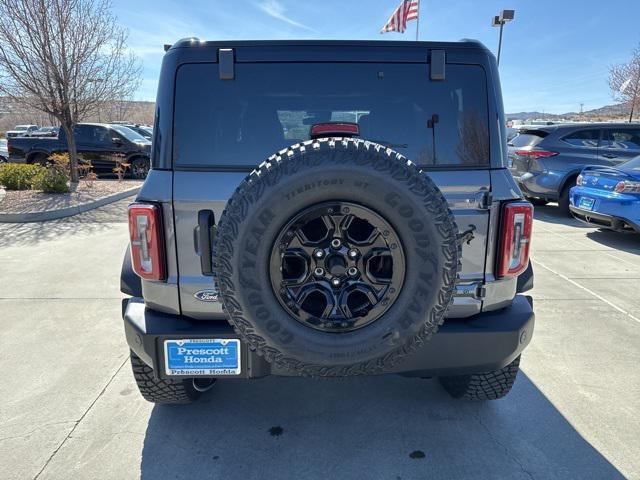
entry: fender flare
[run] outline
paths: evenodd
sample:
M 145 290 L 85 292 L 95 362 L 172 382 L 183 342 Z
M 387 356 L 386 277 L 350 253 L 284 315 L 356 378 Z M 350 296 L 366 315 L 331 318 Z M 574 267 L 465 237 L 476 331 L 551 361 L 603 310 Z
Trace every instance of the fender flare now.
M 141 279 L 133 270 L 129 247 L 127 247 L 124 257 L 122 265 L 120 283 L 120 289 L 122 293 L 135 297 L 142 297 L 142 286 Z
M 526 270 L 518 276 L 517 281 L 517 286 L 516 293 L 523 293 L 530 290 L 534 287 L 534 275 L 532 265 L 530 260 Z
M 41 149 L 33 149 L 31 150 L 25 154 L 25 162 L 29 164 L 31 164 L 33 160 L 34 157 L 40 154 L 43 154 L 47 156 L 47 157 L 54 153 L 53 151 L 49 152 L 45 150 Z

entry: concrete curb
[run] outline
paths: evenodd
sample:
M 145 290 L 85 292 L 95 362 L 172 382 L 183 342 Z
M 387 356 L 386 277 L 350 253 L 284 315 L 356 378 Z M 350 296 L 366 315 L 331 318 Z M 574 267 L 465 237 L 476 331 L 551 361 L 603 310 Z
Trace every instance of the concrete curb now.
M 101 198 L 97 200 L 83 203 L 68 207 L 40 212 L 10 213 L 0 213 L 0 223 L 21 223 L 40 222 L 63 218 L 75 215 L 109 204 L 136 194 L 140 191 L 141 186 L 139 186 Z

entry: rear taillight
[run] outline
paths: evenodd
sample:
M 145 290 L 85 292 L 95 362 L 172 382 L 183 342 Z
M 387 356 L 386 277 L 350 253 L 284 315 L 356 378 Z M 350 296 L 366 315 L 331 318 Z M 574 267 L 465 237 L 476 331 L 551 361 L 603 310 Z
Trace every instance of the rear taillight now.
M 535 159 L 552 157 L 558 155 L 558 152 L 548 151 L 541 149 L 529 147 L 524 147 L 526 148 L 520 149 L 515 151 L 515 154 L 524 157 Z
M 528 266 L 531 237 L 532 232 L 533 210 L 533 206 L 527 202 L 515 202 L 505 204 L 502 212 L 500 245 L 497 270 L 495 275 L 499 278 L 516 276 L 523 272 Z
M 622 181 L 615 184 L 614 191 L 617 193 L 640 193 L 640 182 L 632 181 Z
M 133 203 L 129 207 L 129 225 L 131 253 L 132 262 L 135 273 L 143 279 L 165 281 L 165 263 L 161 216 L 161 208 L 157 205 Z

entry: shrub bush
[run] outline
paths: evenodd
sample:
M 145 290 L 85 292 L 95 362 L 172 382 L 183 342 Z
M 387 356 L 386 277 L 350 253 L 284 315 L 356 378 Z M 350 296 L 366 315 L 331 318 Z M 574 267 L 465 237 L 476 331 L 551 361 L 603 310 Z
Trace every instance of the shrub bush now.
M 48 158 L 49 166 L 57 169 L 62 171 L 68 175 L 69 173 L 69 167 L 70 161 L 69 154 L 65 152 L 66 153 L 55 153 L 51 154 Z
M 34 177 L 45 169 L 39 165 L 19 164 L 9 163 L 7 164 L 0 165 L 0 185 L 2 185 L 8 190 L 27 190 L 31 188 Z
M 46 193 L 65 193 L 69 192 L 69 187 L 67 183 L 68 179 L 66 173 L 54 167 L 48 167 L 50 168 L 41 169 L 33 178 L 31 186 L 35 190 L 41 190 Z

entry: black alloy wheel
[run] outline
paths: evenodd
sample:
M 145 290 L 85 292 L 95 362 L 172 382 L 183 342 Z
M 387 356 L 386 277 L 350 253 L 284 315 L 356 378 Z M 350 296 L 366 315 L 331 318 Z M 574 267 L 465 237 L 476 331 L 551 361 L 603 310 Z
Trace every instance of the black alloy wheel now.
M 270 274 L 272 288 L 281 305 L 297 320 L 305 325 L 318 330 L 337 333 L 351 331 L 372 323 L 391 307 L 402 288 L 405 276 L 405 256 L 398 235 L 389 222 L 367 207 L 347 202 L 331 201 L 310 207 L 295 215 L 284 227 L 274 243 L 270 260 Z
M 137 158 L 132 161 L 131 166 L 131 175 L 133 179 L 137 179 L 142 180 L 146 178 L 150 169 L 150 163 L 149 159 L 145 158 Z

